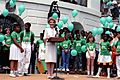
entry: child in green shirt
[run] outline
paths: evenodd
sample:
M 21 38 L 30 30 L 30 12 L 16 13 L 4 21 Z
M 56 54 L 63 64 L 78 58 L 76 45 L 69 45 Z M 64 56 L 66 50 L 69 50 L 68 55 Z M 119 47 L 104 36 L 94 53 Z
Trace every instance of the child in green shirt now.
M 117 79 L 120 79 L 120 32 L 118 32 L 118 36 L 117 34 L 118 40 L 115 46 L 116 46 L 116 61 L 117 73 Z
M 91 70 L 91 74 L 93 77 L 94 68 L 94 64 L 95 54 L 96 56 L 95 51 L 96 46 L 95 42 L 95 38 L 90 34 L 89 36 L 88 34 L 87 41 L 87 45 L 86 43 L 87 47 L 86 57 L 87 59 L 87 73 L 89 77 L 90 73 L 90 69 Z
M 19 24 L 15 23 L 14 26 L 14 30 L 11 34 L 12 39 L 12 43 L 10 47 L 10 54 L 9 58 L 10 62 L 10 70 L 11 68 L 10 75 L 11 77 L 15 77 L 18 76 L 18 71 L 17 73 L 18 65 L 18 61 L 20 58 L 20 53 L 21 55 L 24 51 L 24 50 L 20 44 L 20 38 L 19 31 L 20 33 L 20 28 Z
M 5 39 L 5 37 L 3 33 L 2 32 L 2 27 L 0 25 L 0 54 L 1 52 L 0 57 L 0 67 L 2 68 L 4 63 L 3 58 L 4 60 L 3 55 L 4 57 L 3 50 L 3 46 L 4 44 L 3 43 Z
M 81 46 L 82 44 L 81 43 L 80 34 L 76 34 L 76 40 L 74 40 L 74 48 L 77 52 L 76 61 L 76 65 L 77 71 L 81 71 L 82 69 L 82 57 Z
M 106 64 L 107 66 L 107 75 L 108 73 L 107 78 L 110 78 L 110 67 L 112 64 L 111 65 L 112 61 L 110 52 L 111 48 L 110 43 L 108 41 L 109 35 L 105 34 L 103 36 L 103 42 L 100 43 L 100 45 L 101 51 L 100 49 L 101 52 L 99 56 L 98 57 L 98 62 L 100 66 L 98 69 L 97 75 L 93 77 L 101 77 L 99 76 L 102 69 L 101 67 L 105 66 Z
M 12 40 L 10 32 L 10 28 L 6 28 L 6 32 L 5 39 L 3 43 L 4 45 L 3 49 L 4 57 L 3 62 L 4 60 L 4 65 L 3 66 L 7 68 L 10 66 L 9 62 L 10 64 L 9 59 L 10 46 L 12 42 Z
M 69 59 L 70 55 L 69 51 L 70 53 L 70 48 L 71 42 L 68 38 L 68 37 L 67 33 L 65 36 L 65 40 L 61 43 L 62 51 L 62 62 L 63 66 L 62 67 L 63 69 L 61 70 L 65 71 L 65 70 L 69 71 Z
M 45 61 L 45 46 L 43 40 L 43 38 L 44 34 L 42 33 L 40 33 L 40 38 L 36 43 L 39 48 L 38 61 L 41 61 L 44 68 L 45 73 L 47 71 L 47 67 Z

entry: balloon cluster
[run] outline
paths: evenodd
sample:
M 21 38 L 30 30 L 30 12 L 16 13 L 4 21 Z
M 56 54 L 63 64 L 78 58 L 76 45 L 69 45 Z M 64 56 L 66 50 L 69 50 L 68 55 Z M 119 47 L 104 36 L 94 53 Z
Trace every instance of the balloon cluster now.
M 104 28 L 108 28 L 112 29 L 114 27 L 114 23 L 112 21 L 112 17 L 110 16 L 106 16 L 108 17 L 101 17 L 100 19 L 100 23 L 101 23 L 103 27 L 97 28 L 93 28 L 91 31 L 93 35 L 93 36 L 100 35 L 104 32 L 103 26 Z M 105 34 L 109 34 L 110 36 L 110 31 L 106 31 Z
M 86 52 L 87 50 L 86 44 L 85 46 L 84 44 L 81 48 L 82 53 L 83 52 Z M 74 48 L 71 52 L 72 57 L 73 56 L 76 56 L 77 54 L 77 52 Z
M 18 8 L 19 14 L 20 17 L 25 10 L 25 6 L 24 5 L 20 5 Z M 16 0 L 10 0 L 9 3 L 10 7 L 14 8 L 16 4 Z M 9 13 L 10 12 L 6 9 L 5 8 L 2 12 L 2 14 L 5 18 Z
M 72 31 L 74 29 L 74 25 L 72 23 L 68 23 L 68 16 L 63 16 L 59 22 L 58 21 L 57 25 L 60 30 L 62 28 L 64 24 L 67 24 L 67 27 L 69 31 Z M 72 13 L 73 18 L 74 18 L 78 15 L 78 11 L 77 10 L 73 10 Z M 56 20 L 57 18 L 58 20 L 58 14 L 57 13 L 53 13 L 52 16 L 52 18 Z

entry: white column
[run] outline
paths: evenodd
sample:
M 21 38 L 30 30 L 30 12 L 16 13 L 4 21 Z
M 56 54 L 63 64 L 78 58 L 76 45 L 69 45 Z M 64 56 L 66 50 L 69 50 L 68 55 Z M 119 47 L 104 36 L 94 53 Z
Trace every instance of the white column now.
M 87 0 L 87 7 L 90 8 L 91 8 L 99 12 L 100 12 L 100 0 Z

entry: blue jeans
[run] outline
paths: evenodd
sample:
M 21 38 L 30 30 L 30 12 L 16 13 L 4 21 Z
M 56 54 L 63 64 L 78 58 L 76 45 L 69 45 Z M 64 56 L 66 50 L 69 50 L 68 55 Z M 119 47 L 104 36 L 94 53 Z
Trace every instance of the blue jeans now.
M 76 61 L 75 62 L 76 68 L 77 70 L 82 69 L 82 54 L 80 53 L 78 53 L 76 57 Z
M 62 51 L 62 59 L 63 67 L 61 68 L 68 69 L 69 67 L 69 62 L 70 54 L 68 50 L 68 53 L 65 53 L 63 49 Z

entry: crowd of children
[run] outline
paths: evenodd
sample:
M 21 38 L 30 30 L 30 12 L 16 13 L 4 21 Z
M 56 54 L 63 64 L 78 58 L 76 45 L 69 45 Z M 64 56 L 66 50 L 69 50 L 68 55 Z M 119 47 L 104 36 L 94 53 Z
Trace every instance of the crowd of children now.
M 114 35 L 112 36 L 108 34 L 104 33 L 101 36 L 101 41 L 99 42 L 99 49 L 96 48 L 97 45 L 96 44 L 95 38 L 92 34 L 91 32 L 86 32 L 83 30 L 78 30 L 74 31 L 74 33 L 69 31 L 65 26 L 64 28 L 59 30 L 59 37 L 63 37 L 65 41 L 57 43 L 57 65 L 56 65 L 58 70 L 65 71 L 71 73 L 72 73 L 72 71 L 77 73 L 78 72 L 82 73 L 87 72 L 87 75 L 90 76 L 90 75 L 94 77 L 100 77 L 102 69 L 103 68 L 104 72 L 107 68 L 107 78 L 111 78 L 109 77 L 114 74 L 115 70 L 113 69 L 117 69 L 116 74 L 117 78 L 120 78 L 120 60 L 119 62 L 120 56 L 120 32 L 116 32 L 116 31 L 110 33 Z M 34 33 L 30 31 L 30 23 L 26 23 L 25 26 L 25 30 L 20 32 L 20 28 L 18 24 L 14 24 L 13 32 L 10 32 L 10 28 L 6 28 L 5 30 L 6 32 L 5 36 L 2 32 L 2 27 L 0 27 L 0 35 L 3 36 L 3 41 L 0 42 L 0 49 L 1 53 L 0 56 L 1 60 L 3 60 L 7 61 L 4 63 L 1 61 L 0 60 L 0 64 L 3 66 L 8 66 L 9 68 L 9 59 L 10 61 L 10 76 L 14 77 L 19 76 L 20 76 L 20 74 L 24 75 L 28 75 L 28 68 L 30 63 L 31 53 L 31 48 L 34 41 Z M 46 47 L 44 43 L 43 36 L 44 38 L 44 33 L 40 33 L 40 38 L 36 43 L 35 42 L 37 51 L 35 52 L 37 56 L 38 56 L 36 60 L 39 61 L 41 61 L 43 66 L 44 66 L 44 71 L 47 71 L 47 67 L 45 61 L 45 51 Z M 77 55 L 73 56 L 72 57 L 71 52 L 73 49 L 77 51 Z M 85 49 L 82 49 L 83 46 L 85 46 Z M 95 72 L 98 71 L 97 73 Z M 22 43 L 22 47 L 21 45 Z M 19 71 L 19 75 L 18 73 Z

